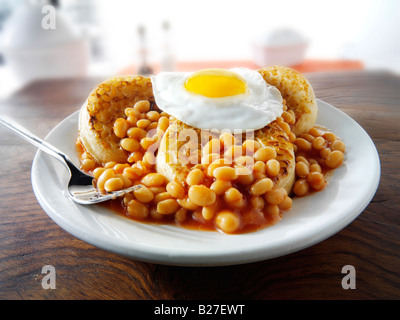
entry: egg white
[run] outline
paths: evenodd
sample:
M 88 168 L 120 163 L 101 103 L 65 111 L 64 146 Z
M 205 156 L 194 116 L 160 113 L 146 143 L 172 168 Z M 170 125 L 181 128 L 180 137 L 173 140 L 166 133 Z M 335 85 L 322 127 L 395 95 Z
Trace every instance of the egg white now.
M 244 68 L 233 68 L 229 70 L 237 73 L 246 81 L 247 89 L 245 93 L 232 96 L 216 98 L 211 98 L 198 94 L 187 91 L 184 86 L 187 79 L 192 73 L 182 72 L 162 72 L 152 77 L 153 92 L 157 106 L 164 111 L 188 125 L 201 129 L 231 130 L 236 132 L 259 129 L 264 127 L 281 115 L 283 111 L 282 97 L 278 89 L 266 83 L 262 76 L 256 71 Z

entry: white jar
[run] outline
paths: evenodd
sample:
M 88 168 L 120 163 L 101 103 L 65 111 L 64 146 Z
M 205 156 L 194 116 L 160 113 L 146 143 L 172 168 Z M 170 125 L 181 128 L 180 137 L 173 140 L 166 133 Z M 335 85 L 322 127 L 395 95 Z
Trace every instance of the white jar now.
M 19 81 L 27 82 L 38 79 L 69 77 L 78 77 L 87 75 L 88 66 L 90 57 L 90 50 L 88 42 L 81 38 L 70 22 L 61 14 L 52 7 L 45 7 L 47 4 L 41 4 L 30 1 L 17 8 L 6 22 L 4 26 L 1 47 L 1 51 L 4 57 L 5 63 Z M 55 23 L 51 29 L 47 23 L 49 14 L 53 14 Z

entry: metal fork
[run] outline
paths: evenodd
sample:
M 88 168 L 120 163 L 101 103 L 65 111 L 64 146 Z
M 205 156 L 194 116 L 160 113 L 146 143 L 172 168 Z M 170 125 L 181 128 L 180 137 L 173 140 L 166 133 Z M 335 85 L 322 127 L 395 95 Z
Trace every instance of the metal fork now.
M 72 162 L 70 158 L 54 146 L 38 137 L 7 116 L 0 116 L 0 123 L 21 136 L 26 140 L 40 149 L 58 160 L 64 164 L 70 173 L 70 177 L 67 188 L 68 195 L 74 202 L 85 205 L 95 204 L 122 196 L 141 187 L 141 185 L 136 185 L 129 188 L 113 192 L 103 193 L 96 189 L 94 183 L 94 177 L 82 171 Z

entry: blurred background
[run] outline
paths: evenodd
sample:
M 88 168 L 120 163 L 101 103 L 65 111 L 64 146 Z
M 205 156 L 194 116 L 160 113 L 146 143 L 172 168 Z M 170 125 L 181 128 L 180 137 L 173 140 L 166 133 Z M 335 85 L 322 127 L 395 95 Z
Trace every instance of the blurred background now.
M 252 68 L 274 64 L 282 64 L 294 67 L 302 72 L 314 72 L 357 69 L 383 69 L 400 74 L 400 1 L 396 0 L 305 0 L 301 1 L 291 0 L 270 1 L 266 0 L 204 0 L 200 1 L 158 0 L 137 1 L 133 0 L 58 0 L 53 1 L 29 0 L 0 0 L 0 98 L 29 82 L 45 78 L 97 76 L 105 78 L 124 73 L 155 73 L 161 71 L 189 71 L 209 67 L 227 67 L 242 66 Z

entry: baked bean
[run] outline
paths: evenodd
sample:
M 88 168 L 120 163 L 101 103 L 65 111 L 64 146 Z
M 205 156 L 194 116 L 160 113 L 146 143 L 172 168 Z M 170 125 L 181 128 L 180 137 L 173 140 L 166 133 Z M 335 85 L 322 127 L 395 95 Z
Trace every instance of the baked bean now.
M 163 201 L 167 199 L 172 199 L 172 196 L 167 192 L 163 192 L 156 194 L 154 197 L 153 201 L 156 205 L 157 204 L 161 201 Z
M 159 112 L 155 111 L 148 111 L 146 115 L 147 119 L 151 120 L 151 121 L 155 122 L 159 120 L 160 116 Z
M 271 179 L 267 178 L 263 178 L 258 180 L 251 185 L 250 190 L 251 194 L 255 196 L 259 196 L 266 193 L 267 192 L 272 190 L 273 186 L 273 182 Z
M 125 168 L 122 174 L 129 179 L 134 180 L 138 178 L 142 175 L 142 170 L 140 168 L 136 167 L 129 167 Z
M 124 112 L 127 117 L 132 116 L 130 115 L 136 116 L 137 112 L 138 113 L 134 108 L 128 107 L 130 108 L 125 108 Z
M 329 148 L 324 148 L 320 150 L 320 156 L 324 159 L 326 159 L 331 152 L 331 149 Z
M 252 172 L 254 167 L 254 160 L 252 157 L 246 156 L 242 156 L 237 158 L 236 158 L 233 164 L 236 171 L 237 175 L 248 174 Z M 252 158 L 251 160 L 248 158 Z
M 308 133 L 302 133 L 300 136 L 300 138 L 302 138 L 310 142 L 312 142 L 313 141 L 315 137 Z
M 322 170 L 321 167 L 318 163 L 314 163 L 310 165 L 309 170 L 311 172 L 320 172 L 321 174 Z
M 254 163 L 254 158 L 251 156 L 241 156 L 239 157 L 238 157 L 234 160 L 235 164 L 245 167 L 253 167 Z
M 207 174 L 209 177 L 213 177 L 213 173 L 216 168 L 221 167 L 227 165 L 229 165 L 231 162 L 228 160 L 224 158 L 219 158 L 221 159 L 217 159 L 210 164 L 207 169 Z
M 283 202 L 287 195 L 287 193 L 285 189 L 281 187 L 275 187 L 270 191 L 266 193 L 264 197 L 268 204 L 279 204 Z
M 277 155 L 275 149 L 271 147 L 261 147 L 261 148 L 257 150 L 254 154 L 254 157 L 255 161 L 259 161 L 266 162 L 271 159 L 275 159 Z
M 230 181 L 237 179 L 238 175 L 237 177 L 236 171 L 234 168 L 226 166 L 221 166 L 223 167 L 216 168 L 213 172 L 213 174 L 216 179 Z
M 179 208 L 176 212 L 174 218 L 175 216 L 175 221 L 178 223 L 183 223 L 186 219 L 187 214 L 187 210 L 183 208 Z
M 127 206 L 127 215 L 132 218 L 139 219 L 145 219 L 149 215 L 149 211 L 148 207 L 144 204 L 135 199 L 134 199 L 130 201 L 129 202 Z
M 106 181 L 105 180 L 104 189 L 108 192 L 110 192 L 120 190 L 123 188 L 123 181 L 121 178 L 115 177 L 116 178 L 111 178 Z
M 276 217 L 279 216 L 280 212 L 280 210 L 277 204 L 266 204 L 264 208 L 264 212 L 269 215 L 272 216 Z
M 326 142 L 324 138 L 322 137 L 316 137 L 312 142 L 312 148 L 315 150 L 320 150 L 325 147 Z
M 113 168 L 117 163 L 113 161 L 111 161 L 104 164 L 106 165 L 102 166 L 106 169 Z
M 201 163 L 203 164 L 207 164 L 206 165 L 210 164 L 214 161 L 220 158 L 220 154 L 215 153 L 205 154 L 201 159 Z
M 140 140 L 140 145 L 144 150 L 148 150 L 155 142 L 156 144 L 156 140 L 153 136 L 153 138 L 149 137 L 145 137 Z
M 147 119 L 140 119 L 141 120 L 138 120 L 136 125 L 138 125 L 136 126 L 142 129 L 146 129 L 151 123 L 151 121 Z
M 204 146 L 202 150 L 202 154 L 204 155 L 208 154 L 215 153 L 219 154 L 221 150 L 221 141 L 218 139 L 211 139 L 211 140 L 207 142 Z
M 157 122 L 152 122 L 147 126 L 146 131 L 148 131 L 148 134 L 152 133 L 152 135 L 153 135 L 157 134 L 157 130 L 158 124 Z
M 289 134 L 291 132 L 290 125 L 287 123 L 282 121 L 282 122 L 279 123 L 279 125 L 283 131 L 287 134 Z
M 331 150 L 337 150 L 342 152 L 343 154 L 345 151 L 345 146 L 344 142 L 340 140 L 335 140 L 337 141 L 332 142 L 330 148 L 331 146 Z
M 181 207 L 186 208 L 184 209 L 190 210 L 192 211 L 197 209 L 199 206 L 192 202 L 189 198 L 190 197 L 186 197 L 182 199 L 177 199 L 177 201 Z
M 326 157 L 325 162 L 326 166 L 327 166 L 332 169 L 339 167 L 343 162 L 344 156 L 342 152 L 338 150 L 334 150 Z
M 179 208 L 180 207 L 176 199 L 167 199 L 157 203 L 157 212 L 159 212 L 161 214 L 171 214 L 176 212 Z
M 327 132 L 322 135 L 325 139 L 326 140 L 330 142 L 332 142 L 336 140 L 337 139 L 335 134 L 331 132 Z
M 291 124 L 293 124 L 295 121 L 295 117 L 290 113 L 286 111 L 285 110 L 282 114 L 282 117 L 286 123 Z
M 160 194 L 158 193 L 166 192 L 166 188 L 163 186 L 159 186 L 161 187 L 149 187 L 150 191 L 155 195 Z
M 119 118 L 115 120 L 113 128 L 114 133 L 117 137 L 122 139 L 123 138 L 125 137 L 129 128 L 129 123 L 126 119 L 122 118 Z
M 141 170 L 142 174 L 141 175 L 143 176 L 149 173 L 150 173 L 150 171 L 148 167 L 145 162 L 141 161 L 139 161 L 137 162 L 130 167 L 133 167 L 131 168 L 136 167 Z
M 134 110 L 139 111 L 137 112 L 143 113 L 148 112 L 150 109 L 150 102 L 147 100 L 141 100 L 137 102 L 136 102 L 134 106 Z
M 107 180 L 115 177 L 115 172 L 111 169 L 110 168 L 103 171 L 103 172 L 97 180 L 97 188 L 100 190 L 105 190 L 105 188 L 104 187 Z
M 140 149 L 140 145 L 138 141 L 136 139 L 130 138 L 123 138 L 120 143 L 122 148 L 130 152 L 134 152 L 139 150 Z
M 164 216 L 157 211 L 157 207 L 152 206 L 149 211 L 150 217 L 157 220 L 161 220 L 163 217 Z
M 201 212 L 204 219 L 209 220 L 211 220 L 214 216 L 217 211 L 218 208 L 217 201 L 214 205 L 208 206 L 202 208 L 202 212 Z
M 296 141 L 296 136 L 293 132 L 289 132 L 291 133 L 288 133 L 288 137 L 290 142 L 293 143 L 294 143 L 295 139 Z
M 310 142 L 303 138 L 297 138 L 294 143 L 302 150 L 304 151 L 308 151 L 311 150 L 312 146 Z
M 104 167 L 99 167 L 93 170 L 93 175 L 95 179 L 99 179 L 100 175 L 106 170 Z
M 292 206 L 292 198 L 288 196 L 282 201 L 284 202 L 282 202 L 278 205 L 279 209 L 283 210 L 287 210 L 291 208 Z
M 295 182 L 293 189 L 294 194 L 298 196 L 303 196 L 307 194 L 309 190 L 309 187 L 307 182 L 306 179 L 300 179 Z
M 253 155 L 257 150 L 261 148 L 261 143 L 257 141 L 248 139 L 250 140 L 243 141 L 245 142 L 242 145 L 243 149 L 243 153 L 246 155 Z
M 136 126 L 136 125 L 138 118 L 136 115 L 132 114 L 128 116 L 127 119 L 127 120 L 131 127 L 132 126 Z
M 225 149 L 228 149 L 226 148 L 236 144 L 237 142 L 235 137 L 231 134 L 227 132 L 225 132 L 221 134 L 219 138 L 223 145 Z
M 312 172 L 307 175 L 307 182 L 313 189 L 318 190 L 322 190 L 325 186 L 326 182 L 324 177 L 322 173 L 316 172 Z
M 237 158 L 241 156 L 242 156 L 243 152 L 242 148 L 243 147 L 234 145 L 230 147 L 224 152 L 224 157 L 229 160 L 232 161 Z
M 239 172 L 239 168 L 235 168 L 238 170 L 236 170 L 238 175 L 237 180 L 238 183 L 245 186 L 252 184 L 255 178 L 253 172 L 252 172 L 246 167 L 242 167 Z
M 184 198 L 185 194 L 185 190 L 183 186 L 178 182 L 174 181 L 167 183 L 166 189 L 169 194 L 175 198 L 180 198 L 178 199 Z
M 133 195 L 132 193 L 128 193 L 124 195 L 123 198 L 123 204 L 126 208 L 127 206 L 130 200 L 131 201 L 133 199 Z
M 156 158 L 153 152 L 147 151 L 146 151 L 143 156 L 142 160 L 145 164 L 146 165 L 151 167 L 152 166 L 156 164 Z
M 299 162 L 297 162 L 295 166 L 295 172 L 298 177 L 302 178 L 306 178 L 310 171 L 309 167 L 305 162 L 301 161 Z
M 194 169 L 190 171 L 186 179 L 187 184 L 190 186 L 198 185 L 202 183 L 204 179 L 204 174 L 202 170 L 198 169 Z
M 296 162 L 303 162 L 307 164 L 308 165 L 309 165 L 309 161 L 303 156 L 297 156 L 295 159 Z
M 131 180 L 120 174 L 118 175 L 121 180 L 122 178 L 123 184 L 123 188 L 125 189 L 131 187 L 133 183 L 132 182 Z
M 266 164 L 262 161 L 256 161 L 254 165 L 253 170 L 254 178 L 257 179 L 265 178 L 266 177 L 265 173 L 266 169 Z
M 241 198 L 236 201 L 230 202 L 228 203 L 229 207 L 230 207 L 234 209 L 243 209 L 246 204 L 246 199 L 247 198 L 243 197 Z
M 147 136 L 147 131 L 143 129 L 136 127 L 132 127 L 127 130 L 127 136 L 131 138 L 133 138 L 139 141 Z
M 130 167 L 130 165 L 128 164 L 116 164 L 113 168 L 114 172 L 117 174 L 121 174 L 123 172 L 125 168 Z
M 216 199 L 216 193 L 212 190 L 203 185 L 194 185 L 189 188 L 188 195 L 190 200 L 195 204 L 199 206 L 209 206 L 215 203 Z
M 81 164 L 82 170 L 86 171 L 90 171 L 94 169 L 96 165 L 95 161 L 92 159 L 84 159 Z
M 308 132 L 310 134 L 314 136 L 315 137 L 319 137 L 321 136 L 321 132 L 316 128 L 315 127 L 311 128 Z
M 266 164 L 266 172 L 270 177 L 274 177 L 278 175 L 280 171 L 280 165 L 279 161 L 275 159 L 270 159 L 272 160 L 268 160 Z
M 167 128 L 168 130 L 169 124 L 169 119 L 165 116 L 163 116 L 159 118 L 158 123 L 158 129 L 163 132 L 166 132 Z
M 141 186 L 141 187 L 135 190 L 134 191 L 133 193 L 136 199 L 143 203 L 147 203 L 151 202 L 154 198 L 154 194 L 152 193 L 150 189 L 145 186 Z
M 315 164 L 319 162 L 317 160 L 313 158 L 309 158 L 309 165 Z
M 233 187 L 232 187 L 225 191 L 224 196 L 224 200 L 228 203 L 230 204 L 238 201 L 242 199 L 243 199 L 243 194 L 237 189 Z
M 220 180 L 216 180 L 211 184 L 210 189 L 213 190 L 217 195 L 221 195 L 224 194 L 225 191 L 229 189 L 232 185 L 231 181 Z
M 253 196 L 250 201 L 253 208 L 256 209 L 262 210 L 264 208 L 265 202 L 263 198 L 259 196 Z
M 157 187 L 163 185 L 165 181 L 165 177 L 162 175 L 158 173 L 150 173 L 143 177 L 141 182 L 145 185 L 149 187 L 153 187 L 155 186 Z
M 216 215 L 215 222 L 218 228 L 222 230 L 223 232 L 228 233 L 232 233 L 238 230 L 240 226 L 240 220 L 239 218 L 234 212 L 226 210 L 222 210 L 224 211 L 221 211 Z

